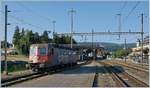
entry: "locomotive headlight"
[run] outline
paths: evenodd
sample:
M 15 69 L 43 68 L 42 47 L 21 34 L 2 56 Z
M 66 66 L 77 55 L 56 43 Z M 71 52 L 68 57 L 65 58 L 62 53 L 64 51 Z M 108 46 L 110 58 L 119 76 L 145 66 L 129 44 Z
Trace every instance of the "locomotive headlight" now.
M 37 62 L 40 62 L 40 57 L 38 57 L 36 58 Z

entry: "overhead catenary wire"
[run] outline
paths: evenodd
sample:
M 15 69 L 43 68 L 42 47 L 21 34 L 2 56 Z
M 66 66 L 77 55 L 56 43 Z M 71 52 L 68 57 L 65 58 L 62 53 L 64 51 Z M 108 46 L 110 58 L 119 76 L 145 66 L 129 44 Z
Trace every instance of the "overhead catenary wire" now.
M 135 36 L 131 35 L 130 34 L 130 38 L 128 39 L 127 36 L 124 36 L 122 37 L 127 39 L 127 40 L 135 40 L 136 42 L 136 38 L 137 39 L 141 36 L 139 35 L 133 35 Z M 129 42 L 130 42 L 131 41 L 129 41 Z
M 124 3 L 121 9 L 120 10 L 120 15 L 126 6 L 127 4 L 127 2 L 124 2 Z
M 123 10 L 127 4 L 127 2 L 126 0 L 121 8 L 119 13 L 121 14 Z M 108 23 L 106 26 L 106 29 L 108 29 L 109 27 Z M 108 30 L 106 30 L 106 31 L 107 31 Z
M 125 18 L 126 19 L 123 19 L 122 23 L 124 23 L 124 21 L 128 19 L 128 18 L 133 12 L 139 4 L 140 2 L 139 0 L 132 8 L 129 12 Z M 119 14 L 122 15 L 121 12 L 122 14 L 123 10 L 127 4 L 127 2 L 125 2 L 122 7 Z
M 124 2 L 124 3 L 119 12 L 119 14 L 121 14 L 127 3 L 128 2 Z M 108 24 L 107 23 L 106 28 L 107 30 L 105 31 L 110 31 L 108 30 L 110 25 Z M 116 14 L 115 17 L 116 19 Z
M 122 22 L 121 18 L 123 9 L 126 7 L 127 3 L 126 1 L 125 1 L 122 6 L 118 14 L 115 15 L 117 15 L 119 19 L 118 18 L 119 22 L 118 26 L 119 25 L 118 27 L 118 31 L 121 32 L 121 27 L 122 29 L 121 25 L 122 27 Z M 117 36 L 119 37 L 118 40 L 120 40 L 120 34 Z
M 20 22 L 24 24 L 26 24 L 33 27 L 43 30 L 44 28 L 37 26 L 28 22 L 24 21 L 24 20 L 19 18 L 12 15 L 8 15 L 15 20 Z
M 119 13 L 120 15 L 126 6 L 127 4 L 127 2 L 126 0 L 123 4 L 123 5 L 120 10 Z M 107 30 L 105 31 L 108 31 L 110 25 L 107 24 L 106 27 Z M 116 17 L 115 16 L 115 18 L 116 18 Z
M 140 3 L 140 1 L 136 2 L 136 3 L 131 9 L 125 18 L 124 18 L 122 23 L 123 23 L 127 20 L 128 20 L 129 17 L 134 11 Z M 131 26 L 133 25 L 131 24 L 130 24 Z
M 35 11 L 31 10 L 30 8 L 25 5 L 21 3 L 18 3 L 18 5 L 19 5 L 23 8 L 30 13 L 32 13 L 32 14 L 41 18 L 41 17 L 45 20 L 50 21 L 51 19 L 45 16 L 40 14 Z
M 43 30 L 46 29 L 39 26 L 37 26 L 28 22 L 27 22 L 24 20 L 10 14 L 9 13 L 9 17 L 11 17 L 11 18 L 24 24 L 26 24 L 33 27 Z M 0 13 L 4 14 L 6 13 L 2 12 Z
M 133 7 L 128 14 L 125 19 L 129 19 L 128 18 L 131 14 L 136 8 L 140 3 L 140 1 L 138 1 Z

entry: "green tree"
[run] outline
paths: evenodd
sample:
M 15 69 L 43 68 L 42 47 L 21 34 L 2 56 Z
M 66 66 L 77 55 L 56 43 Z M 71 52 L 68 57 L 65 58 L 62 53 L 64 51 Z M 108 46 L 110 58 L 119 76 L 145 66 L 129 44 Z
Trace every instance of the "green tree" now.
M 54 34 L 53 40 L 53 44 L 54 43 L 58 44 L 59 42 L 59 36 L 56 35 L 58 34 Z
M 117 57 L 120 58 L 124 56 L 127 56 L 130 52 L 131 54 L 131 49 L 123 50 L 125 49 L 117 49 L 117 51 L 113 52 L 112 55 L 113 57 Z
M 58 34 L 54 34 L 54 38 L 52 39 L 51 40 L 48 36 L 48 32 L 46 31 L 45 30 L 41 36 L 38 34 L 38 32 L 33 33 L 32 30 L 25 30 L 23 27 L 20 33 L 19 31 L 19 27 L 17 25 L 13 36 L 13 43 L 19 52 L 17 53 L 27 55 L 29 54 L 29 49 L 31 44 L 40 43 L 49 43 L 53 41 L 53 43 L 60 44 L 70 44 L 70 36 L 62 36 L 60 37 L 56 35 Z M 76 42 L 73 38 L 73 43 L 77 43 Z M 3 47 L 2 45 L 1 47 Z
M 4 48 L 5 46 L 5 41 L 1 41 L 1 48 Z M 13 45 L 8 42 L 7 43 L 7 48 L 9 48 L 11 46 Z
M 25 34 L 24 28 L 22 28 L 22 30 L 20 34 L 20 37 L 23 37 Z
M 20 49 L 19 47 L 20 54 L 27 54 L 28 44 L 27 45 L 27 40 L 26 36 L 22 36 L 20 40 Z
M 53 42 L 57 44 L 70 44 L 71 40 L 71 37 L 69 36 L 62 36 L 60 37 L 56 35 L 54 35 Z M 76 44 L 76 42 L 73 38 L 73 44 Z
M 19 45 L 20 38 L 19 27 L 17 25 L 13 36 L 13 44 L 14 44 L 16 48 L 20 48 Z
M 34 35 L 32 31 L 33 30 L 27 30 L 27 34 L 26 35 L 27 41 L 29 45 L 32 44 L 33 44 L 34 40 Z
M 64 40 L 65 44 L 69 44 L 70 40 L 70 37 L 68 36 L 66 36 Z
M 34 43 L 34 35 L 32 31 L 33 30 L 27 30 L 23 33 L 24 32 L 19 33 L 22 34 L 22 35 L 19 42 L 20 44 L 19 48 L 20 47 L 19 49 L 18 47 L 18 49 L 20 53 L 21 54 L 28 55 L 29 53 L 29 51 L 30 45 Z
M 41 36 L 41 42 L 44 43 L 48 43 L 49 41 L 49 39 L 47 31 L 44 31 L 42 35 Z
M 20 53 L 21 54 L 25 54 L 26 52 L 25 53 L 26 45 L 26 41 L 24 28 L 22 28 L 22 31 L 20 33 L 20 38 L 19 42 L 20 40 L 19 44 L 20 42 L 19 47 L 21 48 L 18 48 L 18 49 Z
M 35 34 L 33 34 L 34 40 L 33 39 L 34 43 L 40 43 L 40 37 L 38 33 L 39 32 L 35 32 Z

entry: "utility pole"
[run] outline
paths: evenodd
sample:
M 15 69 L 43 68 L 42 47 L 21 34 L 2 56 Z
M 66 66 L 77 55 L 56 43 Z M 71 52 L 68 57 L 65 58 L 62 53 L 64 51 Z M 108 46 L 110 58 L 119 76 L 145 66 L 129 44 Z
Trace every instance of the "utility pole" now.
M 94 30 L 92 28 L 92 48 L 93 54 L 92 52 L 93 56 L 93 60 L 95 60 L 94 56 L 94 52 L 93 41 L 93 36 L 94 38 L 93 34 Z
M 7 22 L 7 15 L 8 17 L 7 13 L 11 11 L 8 11 L 7 6 L 6 4 L 5 6 L 5 56 L 4 54 L 5 60 L 5 69 L 4 74 L 7 75 L 8 75 L 7 66 L 7 25 L 9 25 Z
M 53 41 L 54 39 L 55 29 L 55 25 L 56 21 L 52 21 L 53 25 Z
M 121 14 L 117 14 L 119 18 L 118 25 L 118 31 L 121 32 Z M 119 35 L 119 41 L 120 39 L 120 33 Z
M 73 34 L 73 16 L 76 11 L 74 10 L 73 9 L 73 8 L 69 11 L 71 15 L 71 47 L 72 49 L 73 39 L 72 41 L 73 37 L 72 39 L 73 35 L 72 32 Z
M 143 64 L 143 33 L 144 35 L 143 28 L 143 12 L 141 15 L 141 52 L 142 62 L 142 66 Z
M 126 64 L 126 60 L 127 52 L 126 41 L 126 37 L 124 41 L 124 45 L 125 55 L 125 62 Z
M 84 41 L 85 43 L 87 39 L 85 35 L 85 41 Z

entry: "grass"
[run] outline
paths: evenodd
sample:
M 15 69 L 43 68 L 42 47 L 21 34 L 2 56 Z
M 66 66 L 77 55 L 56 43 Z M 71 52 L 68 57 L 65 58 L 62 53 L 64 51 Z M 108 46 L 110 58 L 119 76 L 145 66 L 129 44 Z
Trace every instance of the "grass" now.
M 11 65 L 13 66 L 8 65 L 8 69 L 7 67 L 8 72 L 14 72 L 18 71 L 27 70 L 26 66 L 24 65 L 19 65 L 21 64 L 17 65 Z M 1 68 L 1 73 L 3 73 L 4 69 L 5 68 Z
M 11 60 L 9 61 L 14 60 L 19 61 L 17 60 L 22 61 L 28 61 L 28 56 L 22 55 L 7 55 L 7 60 Z M 4 60 L 4 56 L 3 57 L 2 55 L 1 60 Z
M 13 72 L 25 70 L 28 69 L 26 67 L 27 61 L 23 60 L 19 59 L 21 58 L 12 59 L 11 57 L 11 61 L 9 58 L 7 64 L 7 68 L 8 72 Z M 4 60 L 3 63 L 1 62 L 2 63 L 1 66 L 1 74 L 4 70 Z M 17 55 L 17 57 L 18 57 L 18 56 Z M 17 61 L 17 59 L 18 59 L 18 60 Z
M 8 71 L 9 72 L 13 72 L 20 71 L 27 70 L 26 65 L 27 64 L 21 63 L 17 63 L 19 64 L 12 63 L 14 64 L 8 64 L 8 69 L 7 67 Z M 10 61 L 17 61 L 28 62 L 28 57 L 24 55 L 7 55 L 7 60 Z M 4 67 L 1 66 L 1 74 L 4 70 Z M 4 60 L 4 56 L 0 58 L 2 59 L 0 60 Z

